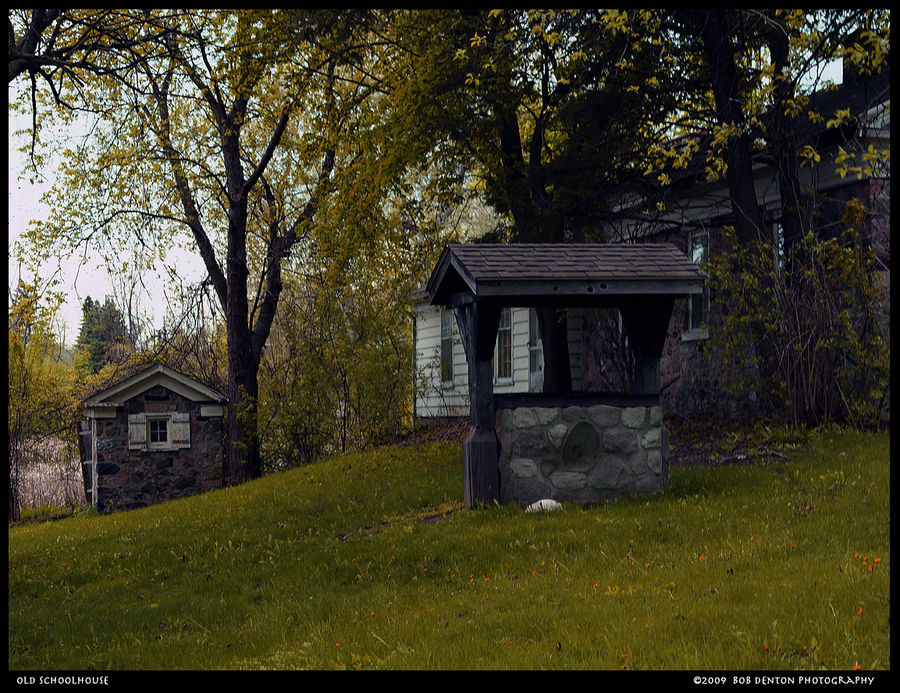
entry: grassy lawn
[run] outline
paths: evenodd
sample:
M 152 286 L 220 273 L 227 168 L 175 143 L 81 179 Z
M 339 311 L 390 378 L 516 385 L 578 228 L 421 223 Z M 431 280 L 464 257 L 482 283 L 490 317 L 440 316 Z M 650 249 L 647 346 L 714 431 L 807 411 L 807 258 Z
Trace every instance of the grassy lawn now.
M 832 430 L 812 434 L 803 449 L 742 465 L 672 467 L 670 487 L 661 495 L 529 515 L 514 507 L 462 508 L 460 442 L 432 442 L 340 456 L 245 485 L 146 509 L 100 517 L 92 514 L 9 529 L 9 669 L 391 669 L 771 669 L 890 669 L 890 504 L 889 435 Z

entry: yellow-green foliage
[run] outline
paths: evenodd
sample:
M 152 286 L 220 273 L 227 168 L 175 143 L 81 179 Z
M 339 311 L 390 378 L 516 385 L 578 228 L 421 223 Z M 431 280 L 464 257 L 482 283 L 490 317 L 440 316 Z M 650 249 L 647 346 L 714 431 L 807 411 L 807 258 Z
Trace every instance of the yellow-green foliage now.
M 14 300 L 8 311 L 8 429 L 10 498 L 9 517 L 14 520 L 18 514 L 17 480 L 30 450 L 37 442 L 39 436 L 53 435 L 64 436 L 70 420 L 69 409 L 71 382 L 69 369 L 60 361 L 60 346 L 53 332 L 53 319 L 59 296 L 48 307 L 42 299 L 37 285 L 20 283 Z
M 864 213 L 858 203 L 849 203 L 844 219 L 845 230 L 841 237 L 818 238 L 810 231 L 778 261 L 772 242 L 739 244 L 730 228 L 722 230 L 730 245 L 729 251 L 713 257 L 708 265 L 712 289 L 721 310 L 721 322 L 712 325 L 708 351 L 714 347 L 725 364 L 753 362 L 758 367 L 759 379 L 738 368 L 726 385 L 736 394 L 756 389 L 773 411 L 788 416 L 793 423 L 816 424 L 840 419 L 864 426 L 878 423 L 889 376 L 889 349 L 884 318 L 885 293 L 874 262 L 874 252 L 864 249 L 858 233 Z

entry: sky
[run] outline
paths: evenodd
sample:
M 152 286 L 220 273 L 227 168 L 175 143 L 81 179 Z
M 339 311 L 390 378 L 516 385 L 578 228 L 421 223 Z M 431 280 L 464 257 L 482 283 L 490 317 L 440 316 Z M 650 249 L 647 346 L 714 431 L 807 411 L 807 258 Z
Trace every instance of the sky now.
M 45 179 L 32 181 L 19 175 L 25 168 L 27 155 L 17 150 L 27 141 L 22 137 L 16 138 L 13 132 L 29 125 L 30 119 L 9 112 L 8 125 L 9 146 L 8 239 L 8 290 L 14 292 L 19 277 L 20 264 L 14 254 L 14 240 L 27 229 L 30 220 L 48 218 L 48 207 L 41 202 L 41 196 L 52 187 L 52 165 L 46 167 L 42 174 Z M 59 312 L 60 333 L 66 345 L 73 346 L 77 339 L 82 316 L 82 303 L 87 296 L 102 301 L 104 297 L 113 295 L 113 284 L 100 256 L 84 258 L 79 255 L 67 260 L 52 258 L 42 267 L 41 275 L 45 278 L 57 272 L 62 281 L 61 289 L 67 297 Z M 148 313 L 154 327 L 161 328 L 165 313 L 165 301 L 164 282 L 160 274 L 155 272 L 144 275 L 147 294 L 140 296 L 140 304 Z M 170 252 L 169 263 L 176 263 L 181 276 L 188 281 L 197 281 L 205 274 L 200 256 L 187 253 L 177 258 Z M 9 98 L 14 99 L 11 90 Z

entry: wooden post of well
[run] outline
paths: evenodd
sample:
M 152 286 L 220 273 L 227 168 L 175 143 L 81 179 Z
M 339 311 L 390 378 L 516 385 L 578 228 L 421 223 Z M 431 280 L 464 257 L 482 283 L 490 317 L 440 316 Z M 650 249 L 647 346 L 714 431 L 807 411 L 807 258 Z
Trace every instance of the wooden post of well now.
M 634 368 L 633 381 L 635 393 L 660 394 L 659 365 L 675 300 L 665 295 L 648 299 L 644 298 L 628 302 L 619 307 L 634 357 Z
M 463 464 L 464 502 L 469 508 L 499 500 L 498 440 L 496 436 L 493 391 L 493 377 L 492 358 L 500 318 L 501 306 L 481 301 L 470 301 L 454 308 L 467 359 L 469 382 L 470 414 L 470 431 L 463 445 Z

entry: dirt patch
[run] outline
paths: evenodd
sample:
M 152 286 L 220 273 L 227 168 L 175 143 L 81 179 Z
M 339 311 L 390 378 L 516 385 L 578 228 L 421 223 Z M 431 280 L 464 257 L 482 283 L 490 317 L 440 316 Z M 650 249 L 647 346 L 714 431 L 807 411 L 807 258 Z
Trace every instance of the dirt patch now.
M 427 442 L 464 440 L 469 430 L 470 426 L 468 419 L 442 419 L 420 423 L 418 427 L 403 438 L 400 444 L 412 446 Z
M 696 465 L 717 466 L 733 464 L 744 464 L 783 458 L 783 450 L 803 443 L 803 434 L 798 430 L 793 437 L 782 431 L 769 429 L 762 421 L 671 416 L 666 418 L 665 425 L 669 432 L 669 465 Z
M 461 502 L 450 502 L 426 508 L 411 511 L 402 515 L 386 519 L 377 524 L 369 523 L 362 527 L 345 533 L 340 533 L 336 536 L 341 542 L 362 535 L 369 536 L 379 534 L 384 527 L 416 523 L 421 524 L 431 524 L 447 518 L 464 507 Z

